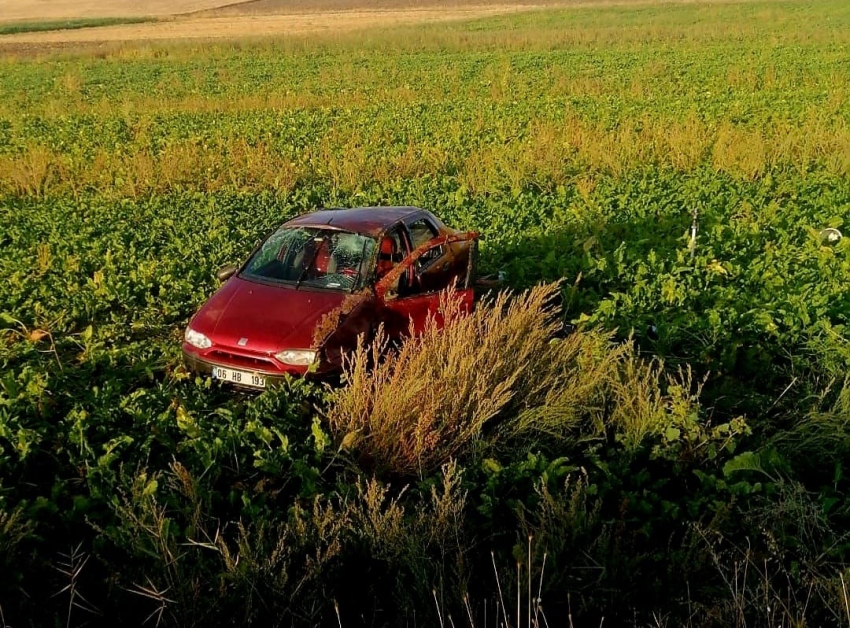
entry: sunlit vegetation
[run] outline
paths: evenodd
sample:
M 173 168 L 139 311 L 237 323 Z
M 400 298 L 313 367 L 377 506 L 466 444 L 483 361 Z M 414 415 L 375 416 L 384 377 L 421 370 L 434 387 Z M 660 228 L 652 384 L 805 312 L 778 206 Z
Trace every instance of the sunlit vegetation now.
M 469 22 L 350 34 L 221 43 L 124 44 L 41 54 L 0 47 L 0 494 L 0 621 L 15 626 L 105 621 L 111 624 L 448 625 L 526 625 L 530 606 L 534 625 L 610 625 L 727 626 L 848 625 L 850 409 L 850 342 L 850 5 L 841 0 L 746 2 L 575 6 Z M 353 355 L 339 387 L 301 380 L 257 396 L 242 396 L 184 372 L 178 345 L 187 320 L 216 287 L 215 269 L 242 260 L 260 237 L 289 217 L 316 206 L 420 204 L 456 227 L 481 231 L 481 273 L 503 275 L 512 296 L 491 294 L 469 318 L 444 305 L 451 324 L 379 356 L 367 345 Z M 542 607 L 526 592 L 528 576 L 541 588 Z M 821 236 L 827 226 L 846 233 L 837 243 Z

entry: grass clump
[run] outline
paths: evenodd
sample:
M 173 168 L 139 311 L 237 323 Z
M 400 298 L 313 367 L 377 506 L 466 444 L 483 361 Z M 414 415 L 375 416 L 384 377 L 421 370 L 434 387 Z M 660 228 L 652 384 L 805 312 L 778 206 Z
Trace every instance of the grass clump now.
M 423 332 L 390 351 L 381 330 L 371 344 L 363 343 L 345 364 L 346 386 L 335 392 L 326 417 L 342 448 L 355 448 L 364 463 L 391 474 L 424 475 L 482 445 L 522 446 L 522 442 L 569 441 L 579 437 L 601 437 L 610 434 L 634 451 L 648 435 L 662 434 L 696 422 L 699 409 L 689 372 L 664 378 L 661 361 L 646 362 L 635 355 L 631 343 L 615 345 L 609 334 L 594 330 L 580 331 L 559 339 L 560 309 L 555 303 L 559 283 L 537 286 L 514 296 L 505 291 L 467 314 L 453 293 L 443 294 L 439 316 L 430 319 Z
M 559 288 L 556 284 L 534 288 L 513 299 L 505 293 L 466 316 L 459 302 L 451 292 L 442 297 L 440 317 L 431 318 L 420 335 L 404 342 L 398 349 L 385 353 L 387 342 L 381 330 L 371 345 L 361 344 L 346 365 L 347 386 L 336 393 L 328 415 L 330 426 L 340 436 L 345 447 L 356 443 L 358 449 L 378 467 L 404 474 L 427 472 L 472 446 L 479 439 L 488 423 L 544 384 L 540 370 L 551 352 L 548 343 L 557 329 L 556 310 L 549 304 Z

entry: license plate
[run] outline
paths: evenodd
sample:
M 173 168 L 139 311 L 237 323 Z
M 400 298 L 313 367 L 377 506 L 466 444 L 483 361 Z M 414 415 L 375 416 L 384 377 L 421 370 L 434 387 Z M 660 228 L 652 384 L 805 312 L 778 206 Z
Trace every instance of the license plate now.
M 212 373 L 212 378 L 240 385 L 261 388 L 266 388 L 266 381 L 264 375 L 241 370 L 219 367 L 214 367 Z

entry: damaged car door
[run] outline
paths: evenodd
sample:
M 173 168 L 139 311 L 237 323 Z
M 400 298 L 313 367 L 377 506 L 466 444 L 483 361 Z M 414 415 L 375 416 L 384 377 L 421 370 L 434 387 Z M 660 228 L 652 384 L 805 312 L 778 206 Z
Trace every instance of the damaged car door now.
M 395 338 L 411 333 L 416 334 L 422 331 L 429 316 L 436 316 L 439 323 L 440 292 L 451 286 L 455 287 L 464 307 L 470 311 L 474 301 L 473 285 L 475 254 L 478 235 L 475 231 L 438 236 L 428 240 L 416 248 L 377 283 L 376 292 L 383 306 L 383 319 L 389 336 Z

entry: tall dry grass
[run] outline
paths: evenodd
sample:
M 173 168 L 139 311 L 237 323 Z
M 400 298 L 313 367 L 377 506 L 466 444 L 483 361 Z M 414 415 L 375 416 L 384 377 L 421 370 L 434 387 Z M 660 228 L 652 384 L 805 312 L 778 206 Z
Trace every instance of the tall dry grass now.
M 45 195 L 51 187 L 52 183 L 58 179 L 57 175 L 61 161 L 61 156 L 54 151 L 40 144 L 29 146 L 21 155 L 0 159 L 0 190 L 21 196 L 32 196 L 39 198 Z
M 116 577 L 122 587 L 149 616 L 146 623 L 200 626 L 220 621 L 219 613 L 229 613 L 241 626 L 261 617 L 275 617 L 276 622 L 296 616 L 306 625 L 317 625 L 332 612 L 333 593 L 348 595 L 337 587 L 337 570 L 343 567 L 360 569 L 363 555 L 401 576 L 394 592 L 395 599 L 425 600 L 438 581 L 449 587 L 461 586 L 465 571 L 463 555 L 471 550 L 464 527 L 466 496 L 461 484 L 461 470 L 454 464 L 442 468 L 442 482 L 416 503 L 400 499 L 406 489 L 392 488 L 374 478 L 359 478 L 350 496 L 317 496 L 311 500 L 296 500 L 283 518 L 248 518 L 226 522 L 214 516 L 213 495 L 203 481 L 177 462 L 167 472 L 127 477 L 127 486 L 111 505 L 118 521 L 104 535 L 134 559 Z M 348 607 L 342 613 L 352 615 L 361 609 Z M 0 512 L 0 542 L 5 522 Z
M 192 140 L 172 143 L 156 150 L 144 144 L 145 122 L 138 122 L 143 144 L 122 146 L 120 150 L 100 148 L 87 158 L 39 143 L 24 147 L 20 152 L 0 155 L 0 194 L 38 197 L 89 192 L 124 198 L 188 189 L 209 192 L 225 189 L 244 191 L 276 190 L 283 192 L 308 182 L 324 182 L 343 192 L 354 192 L 367 185 L 386 184 L 427 176 L 452 176 L 469 191 L 482 193 L 501 188 L 547 188 L 571 184 L 577 176 L 620 175 L 651 165 L 688 173 L 707 164 L 718 171 L 751 181 L 774 169 L 791 169 L 803 174 L 820 167 L 836 177 L 850 175 L 850 127 L 840 119 L 828 121 L 813 117 L 797 126 L 776 122 L 764 128 L 747 128 L 724 122 L 717 127 L 692 117 L 684 120 L 652 119 L 625 121 L 614 130 L 574 115 L 560 122 L 532 121 L 526 125 L 516 120 L 503 134 L 524 140 L 489 141 L 474 136 L 474 129 L 442 129 L 448 142 L 429 145 L 410 140 L 401 147 L 393 147 L 393 137 L 381 132 L 372 137 L 356 127 L 331 129 L 314 144 L 303 149 L 279 149 L 264 141 L 249 141 L 242 137 L 225 137 L 209 143 Z
M 775 442 L 792 456 L 808 460 L 817 460 L 819 464 L 839 464 L 850 455 L 850 377 L 846 377 L 843 381 L 833 381 L 821 392 L 808 412 L 802 412 L 797 415 L 789 429 L 778 432 L 774 438 Z
M 667 434 L 672 426 L 682 433 L 698 424 L 699 402 L 688 373 L 665 376 L 661 362 L 641 360 L 630 344 L 614 345 L 609 336 L 598 331 L 582 331 L 557 339 L 560 311 L 554 302 L 560 285 L 550 283 L 513 296 L 505 291 L 465 315 L 453 293 L 443 294 L 439 318 L 431 318 L 420 335 L 408 339 L 395 349 L 389 349 L 382 333 L 371 345 L 361 344 L 345 364 L 346 385 L 334 393 L 326 419 L 342 448 L 354 450 L 364 463 L 391 474 L 412 475 L 428 473 L 455 458 L 492 446 L 544 446 L 547 441 L 567 442 L 579 437 L 614 437 L 630 451 L 639 448 L 648 436 Z
M 6 510 L 5 508 L 0 511 L 0 557 L 2 557 L 0 564 L 7 566 L 11 561 L 12 557 L 16 555 L 21 545 L 34 531 L 34 525 L 32 521 L 26 519 L 20 509 Z
M 836 558 L 835 548 L 846 544 L 849 536 L 845 528 L 831 521 L 818 496 L 798 481 L 786 478 L 776 483 L 772 495 L 751 495 L 747 507 L 741 512 L 742 528 L 755 531 L 752 537 L 733 538 L 700 523 L 694 526 L 694 541 L 707 555 L 725 590 L 725 595 L 713 594 L 711 606 L 696 605 L 688 626 L 717 625 L 734 627 L 763 626 L 767 628 L 850 625 L 849 571 L 846 564 Z
M 484 427 L 497 416 L 540 388 L 536 373 L 545 363 L 548 343 L 557 329 L 557 322 L 550 301 L 558 291 L 557 284 L 535 288 L 514 299 L 504 292 L 490 304 L 477 308 L 471 315 L 464 315 L 456 295 L 450 292 L 443 295 L 440 310 L 442 317 L 431 317 L 421 334 L 404 342 L 395 350 L 387 351 L 387 342 L 382 331 L 370 346 L 361 343 L 344 368 L 347 385 L 334 395 L 328 414 L 329 424 L 345 446 L 358 448 L 376 467 L 402 474 L 416 474 L 431 471 L 470 447 L 483 436 Z

